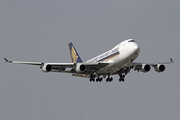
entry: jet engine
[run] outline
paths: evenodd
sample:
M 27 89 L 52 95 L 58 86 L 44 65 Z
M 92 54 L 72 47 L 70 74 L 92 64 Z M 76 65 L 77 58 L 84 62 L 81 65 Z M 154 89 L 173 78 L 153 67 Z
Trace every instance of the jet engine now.
M 151 68 L 150 65 L 146 64 L 142 64 L 141 71 L 142 72 L 147 73 L 145 72 L 149 72 Z
M 81 73 L 85 71 L 86 68 L 85 65 L 77 63 L 76 66 L 76 71 L 77 73 Z
M 165 66 L 162 64 L 156 64 L 158 65 L 154 67 L 156 72 L 163 72 L 165 70 Z
M 42 71 L 45 72 L 50 72 L 52 70 L 52 66 L 47 64 L 44 64 L 42 68 Z

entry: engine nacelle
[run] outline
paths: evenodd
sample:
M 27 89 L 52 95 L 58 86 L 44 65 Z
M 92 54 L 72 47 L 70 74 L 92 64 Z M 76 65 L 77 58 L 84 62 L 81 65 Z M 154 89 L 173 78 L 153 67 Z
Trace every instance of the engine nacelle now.
M 142 72 L 147 73 L 145 72 L 149 72 L 151 68 L 150 65 L 146 64 L 142 64 L 141 71 Z
M 154 67 L 156 72 L 163 72 L 165 70 L 165 66 L 162 64 L 158 64 L 156 65 L 158 66 Z
M 86 69 L 85 65 L 77 63 L 76 66 L 76 71 L 77 73 L 81 73 L 85 71 Z
M 44 64 L 42 68 L 42 71 L 45 72 L 50 72 L 52 70 L 52 66 L 47 64 Z

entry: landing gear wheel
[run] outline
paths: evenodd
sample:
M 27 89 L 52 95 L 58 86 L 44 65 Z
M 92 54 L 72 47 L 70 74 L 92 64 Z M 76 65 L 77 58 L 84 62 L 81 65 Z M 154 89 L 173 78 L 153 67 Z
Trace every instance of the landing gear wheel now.
M 112 77 L 108 77 L 106 80 L 106 82 L 112 82 L 113 78 Z
M 123 78 L 119 78 L 119 82 L 124 82 L 124 79 Z
M 94 78 L 90 78 L 89 80 L 90 82 L 94 82 L 96 80 Z
M 113 80 L 112 76 L 110 79 L 110 82 L 114 81 Z
M 97 77 L 96 82 L 100 82 L 100 79 L 98 78 Z
M 95 75 L 91 75 L 89 81 L 91 82 L 95 82 Z
M 124 82 L 125 81 L 124 77 L 125 79 L 125 75 L 118 75 L 120 76 L 119 81 L 120 82 Z
M 99 79 L 99 81 L 100 83 L 103 79 L 101 76 Z
M 98 77 L 97 79 L 96 77 L 96 82 L 100 82 L 104 79 L 102 77 Z

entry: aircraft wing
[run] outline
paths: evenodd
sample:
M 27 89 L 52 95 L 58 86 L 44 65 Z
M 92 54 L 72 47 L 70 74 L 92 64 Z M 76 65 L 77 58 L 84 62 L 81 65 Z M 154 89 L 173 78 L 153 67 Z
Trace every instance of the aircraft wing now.
M 137 69 L 138 73 L 139 71 L 144 72 L 148 72 L 150 70 L 150 66 L 152 66 L 155 70 L 155 71 L 159 72 L 163 72 L 165 69 L 164 63 L 165 64 L 170 64 L 175 62 L 172 60 L 172 59 L 171 57 L 169 62 L 164 62 L 150 63 L 136 62 L 132 62 L 132 66 L 131 64 L 132 68 L 134 68 L 135 72 Z
M 42 63 L 40 62 L 30 62 L 18 61 L 10 61 L 5 58 L 4 59 L 5 61 L 9 63 L 13 63 L 22 64 L 35 65 L 42 65 Z
M 42 71 L 47 72 L 58 72 L 73 73 L 77 73 L 76 69 L 78 68 L 76 67 L 81 67 L 81 66 L 85 67 L 85 70 L 81 71 L 78 71 L 84 74 L 88 74 L 86 73 L 90 71 L 95 71 L 108 65 L 108 63 L 97 62 L 93 63 L 49 63 L 37 62 L 33 62 L 17 61 L 10 61 L 5 58 L 4 59 L 5 61 L 9 63 L 25 64 L 29 65 L 33 65 L 40 66 L 40 69 L 41 67 Z M 71 68 L 67 70 L 66 70 L 67 68 Z

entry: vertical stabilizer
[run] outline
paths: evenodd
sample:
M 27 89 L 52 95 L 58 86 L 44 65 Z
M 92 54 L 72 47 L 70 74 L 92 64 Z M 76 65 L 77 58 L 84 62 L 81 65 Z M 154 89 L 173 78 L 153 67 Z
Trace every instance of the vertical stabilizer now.
M 80 57 L 72 43 L 69 43 L 68 45 L 71 59 L 72 64 L 73 63 L 81 63 L 82 61 Z

